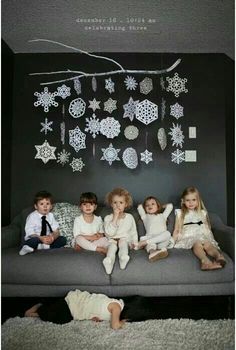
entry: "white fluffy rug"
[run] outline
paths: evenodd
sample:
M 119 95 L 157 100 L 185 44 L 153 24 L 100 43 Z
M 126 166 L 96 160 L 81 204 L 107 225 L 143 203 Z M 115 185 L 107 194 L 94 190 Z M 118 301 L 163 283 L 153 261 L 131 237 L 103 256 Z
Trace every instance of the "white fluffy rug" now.
M 130 350 L 193 350 L 234 350 L 234 320 L 200 320 L 196 321 L 188 319 L 181 319 L 153 320 L 135 323 L 126 323 L 123 329 L 115 331 L 110 328 L 108 322 L 97 323 L 90 321 L 73 321 L 64 325 L 57 325 L 37 319 L 15 317 L 8 320 L 2 325 L 2 350 L 81 350 L 121 350 L 125 349 Z

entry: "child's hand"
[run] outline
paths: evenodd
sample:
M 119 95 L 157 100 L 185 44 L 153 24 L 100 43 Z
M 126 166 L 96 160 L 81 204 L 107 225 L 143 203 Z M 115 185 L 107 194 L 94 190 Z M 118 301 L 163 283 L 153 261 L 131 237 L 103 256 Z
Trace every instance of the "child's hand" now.
M 81 251 L 82 248 L 77 244 L 75 244 L 74 247 L 75 251 Z
M 137 249 L 138 243 L 131 242 L 130 244 L 129 242 L 129 248 L 132 249 Z
M 98 316 L 97 318 L 96 316 L 91 319 L 91 320 L 95 322 L 102 322 L 102 321 Z

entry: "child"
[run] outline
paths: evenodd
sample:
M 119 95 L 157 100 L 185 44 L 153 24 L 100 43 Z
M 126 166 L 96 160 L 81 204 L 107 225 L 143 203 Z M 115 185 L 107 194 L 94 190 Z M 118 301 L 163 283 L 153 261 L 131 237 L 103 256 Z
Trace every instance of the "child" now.
M 50 212 L 52 208 L 52 196 L 49 192 L 45 191 L 41 191 L 35 194 L 34 203 L 35 211 L 28 215 L 26 220 L 25 231 L 24 243 L 19 253 L 21 255 L 25 255 L 32 252 L 37 249 L 50 249 L 63 247 L 66 243 L 66 238 L 59 235 L 59 226 L 52 213 Z
M 138 249 L 146 246 L 146 249 L 149 254 L 149 261 L 155 261 L 159 259 L 167 257 L 168 255 L 167 247 L 169 246 L 171 237 L 171 233 L 167 229 L 167 224 L 166 226 L 167 219 L 173 209 L 173 205 L 170 203 L 165 205 L 161 205 L 157 198 L 150 196 L 145 199 L 144 203 L 139 205 L 137 209 L 145 227 L 146 235 L 141 237 L 140 241 L 138 244 Z
M 124 270 L 130 258 L 128 254 L 131 247 L 138 242 L 138 238 L 135 220 L 131 214 L 123 212 L 132 205 L 132 200 L 131 196 L 128 191 L 122 188 L 115 188 L 112 192 L 108 193 L 106 197 L 106 203 L 110 205 L 113 209 L 113 213 L 105 217 L 104 221 L 105 233 L 109 240 L 108 252 L 106 257 L 103 261 L 104 266 L 107 274 L 111 274 L 114 265 L 116 252 L 119 247 L 119 254 L 118 252 L 120 268 Z
M 104 236 L 104 232 L 103 223 L 101 217 L 94 215 L 94 211 L 96 210 L 97 206 L 97 196 L 91 192 L 81 193 L 80 200 L 80 208 L 82 212 L 82 215 L 76 217 L 74 221 L 73 233 L 75 240 L 75 249 L 78 250 L 78 246 L 86 250 L 95 251 L 103 254 L 107 254 L 108 240 Z
M 213 270 L 222 268 L 226 263 L 226 261 L 222 254 L 220 253 L 218 243 L 216 242 L 210 229 L 210 225 L 207 211 L 202 201 L 198 190 L 194 187 L 187 187 L 184 191 L 181 197 L 181 209 L 176 209 L 176 217 L 175 228 L 173 233 L 173 237 L 176 242 L 174 248 L 192 249 L 194 253 L 201 262 L 201 270 Z M 207 256 L 211 257 L 215 260 L 211 261 Z

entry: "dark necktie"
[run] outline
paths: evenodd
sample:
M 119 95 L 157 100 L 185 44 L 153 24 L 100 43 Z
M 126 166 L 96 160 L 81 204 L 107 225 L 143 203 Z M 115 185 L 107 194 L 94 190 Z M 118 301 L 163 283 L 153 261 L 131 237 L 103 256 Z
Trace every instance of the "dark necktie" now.
M 42 216 L 41 219 L 42 219 L 42 223 L 41 236 L 42 236 L 46 235 L 47 231 L 47 225 L 48 225 L 50 232 L 54 232 L 53 231 L 50 224 L 49 223 L 46 219 L 46 216 Z

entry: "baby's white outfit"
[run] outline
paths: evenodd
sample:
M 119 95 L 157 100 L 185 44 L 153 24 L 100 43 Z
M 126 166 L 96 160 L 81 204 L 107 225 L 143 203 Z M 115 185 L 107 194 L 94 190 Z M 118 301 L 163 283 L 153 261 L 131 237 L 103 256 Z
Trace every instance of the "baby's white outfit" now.
M 142 205 L 140 204 L 137 209 L 142 220 L 146 231 L 146 235 L 141 237 L 140 240 L 146 240 L 147 242 L 146 248 L 147 252 L 158 249 L 167 248 L 170 242 L 171 234 L 167 229 L 167 219 L 173 209 L 173 205 L 170 203 L 166 205 L 163 213 L 155 214 L 147 214 L 144 209 Z
M 124 270 L 130 258 L 128 254 L 129 252 L 129 244 L 136 244 L 138 241 L 138 237 L 136 225 L 135 221 L 132 215 L 128 213 L 124 213 L 124 217 L 118 220 L 117 224 L 115 226 L 112 221 L 113 219 L 113 214 L 108 215 L 104 218 L 104 222 L 105 234 L 109 241 L 107 256 L 103 261 L 103 264 L 108 275 L 111 273 L 115 262 L 115 255 L 118 248 L 119 248 L 119 252 L 118 252 L 120 268 Z
M 72 316 L 74 320 L 89 320 L 95 317 L 99 318 L 101 320 L 105 320 L 109 321 L 111 318 L 111 314 L 108 309 L 109 304 L 115 302 L 120 305 L 122 312 L 124 305 L 123 299 L 116 299 L 110 298 L 103 294 L 97 294 L 93 293 L 91 294 L 86 291 L 74 290 L 76 291 L 70 291 L 65 298 L 69 308 Z
M 200 241 L 202 242 L 207 241 L 211 243 L 215 247 L 219 250 L 219 245 L 215 240 L 213 235 L 207 223 L 207 213 L 204 209 L 199 212 L 195 210 L 189 210 L 186 214 L 184 218 L 183 227 L 179 237 L 176 242 L 174 248 L 191 249 L 196 241 Z M 182 218 L 181 217 L 181 209 L 176 209 L 175 212 L 178 219 Z
M 97 246 L 98 247 L 107 247 L 108 245 L 108 241 L 106 237 L 103 237 L 99 239 L 94 241 L 90 241 L 80 235 L 83 235 L 90 236 L 97 233 L 104 233 L 104 228 L 102 220 L 100 216 L 99 217 L 95 215 L 94 216 L 93 220 L 91 223 L 87 223 L 84 219 L 83 215 L 80 215 L 75 218 L 74 222 L 73 233 L 75 242 L 84 249 L 92 251 L 96 251 Z

